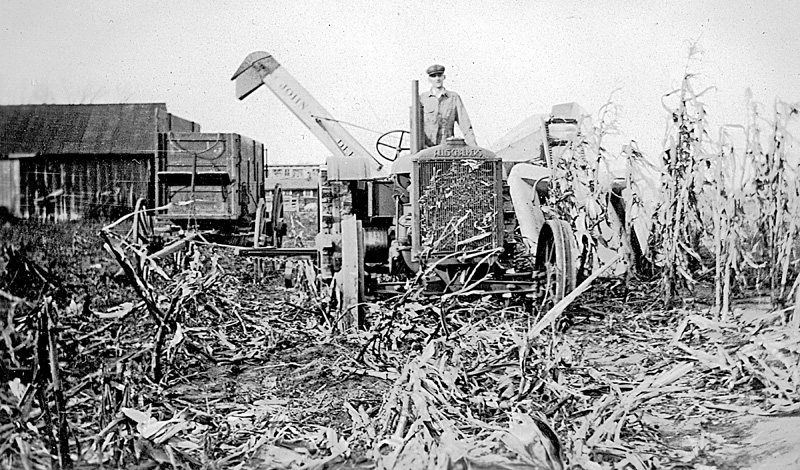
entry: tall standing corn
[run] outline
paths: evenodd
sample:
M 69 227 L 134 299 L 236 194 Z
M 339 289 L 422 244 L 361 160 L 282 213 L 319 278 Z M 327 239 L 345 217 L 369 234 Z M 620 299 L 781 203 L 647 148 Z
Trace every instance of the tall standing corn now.
M 763 247 L 763 258 L 772 302 L 775 307 L 783 306 L 788 299 L 786 288 L 790 278 L 790 268 L 797 255 L 796 241 L 800 222 L 800 210 L 797 162 L 789 162 L 790 156 L 787 152 L 787 145 L 791 137 L 787 130 L 790 122 L 798 113 L 798 106 L 776 101 L 773 110 L 773 119 L 767 122 L 769 133 L 766 138 L 766 145 L 762 145 L 764 119 L 760 116 L 759 107 L 756 103 L 751 104 L 752 122 L 750 126 L 751 153 L 755 164 L 755 189 L 759 206 L 756 229 L 760 243 Z
M 664 199 L 657 212 L 656 231 L 657 242 L 655 246 L 660 247 L 657 261 L 662 267 L 662 290 L 667 304 L 672 303 L 680 287 L 693 289 L 695 281 L 692 275 L 692 264 L 702 263 L 699 253 L 699 242 L 704 229 L 697 198 L 705 179 L 704 171 L 707 157 L 703 146 L 707 138 L 705 123 L 705 106 L 699 99 L 706 90 L 700 93 L 695 93 L 691 84 L 692 74 L 686 73 L 681 88 L 665 96 L 677 95 L 679 99 L 677 107 L 673 109 L 664 106 L 672 115 L 671 128 L 665 142 L 667 149 L 663 154 L 664 169 L 661 186 Z

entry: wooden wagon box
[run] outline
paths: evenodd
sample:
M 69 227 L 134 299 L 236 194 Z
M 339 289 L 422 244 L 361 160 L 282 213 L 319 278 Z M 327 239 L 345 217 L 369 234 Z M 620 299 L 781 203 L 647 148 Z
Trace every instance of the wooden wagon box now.
M 241 135 L 229 133 L 206 133 L 187 132 L 183 133 L 159 133 L 155 180 L 156 206 L 160 207 L 170 204 L 167 208 L 160 211 L 159 218 L 166 219 L 182 225 L 187 224 L 233 228 L 231 223 L 248 223 L 254 215 L 260 198 L 264 198 L 264 182 L 265 154 L 263 144 Z

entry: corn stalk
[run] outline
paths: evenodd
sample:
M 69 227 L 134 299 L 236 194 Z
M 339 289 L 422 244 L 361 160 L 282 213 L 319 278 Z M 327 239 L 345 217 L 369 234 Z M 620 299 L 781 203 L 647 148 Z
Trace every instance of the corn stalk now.
M 645 174 L 647 169 L 658 171 L 642 154 L 635 141 L 623 147 L 621 156 L 626 160 L 625 187 L 622 191 L 622 198 L 624 202 L 625 214 L 621 236 L 626 249 L 625 254 L 625 261 L 628 267 L 626 274 L 626 282 L 630 283 L 646 260 L 648 242 L 646 238 L 638 238 L 637 233 L 646 237 L 650 230 L 648 222 L 652 207 L 647 207 L 647 183 L 649 179 Z M 633 243 L 638 243 L 641 259 L 636 258 L 637 253 L 634 248 Z
M 722 126 L 719 139 L 719 148 L 710 163 L 711 175 L 709 205 L 710 213 L 706 219 L 711 220 L 715 261 L 715 309 L 724 321 L 728 318 L 733 291 L 732 286 L 733 273 L 739 271 L 741 263 L 740 244 L 746 238 L 745 215 L 743 207 L 748 196 L 742 179 L 745 175 L 741 164 L 742 160 L 741 150 L 733 144 L 730 132 L 737 129 L 744 130 L 742 126 Z
M 774 307 L 783 307 L 793 294 L 787 291 L 791 275 L 791 267 L 797 255 L 797 237 L 799 229 L 800 190 L 796 165 L 787 149 L 792 142 L 787 127 L 798 112 L 798 106 L 777 101 L 773 108 L 773 118 L 763 119 L 758 103 L 750 103 L 751 121 L 748 126 L 748 152 L 754 167 L 754 195 L 757 202 L 757 211 L 752 229 L 753 242 L 747 257 L 755 261 L 750 267 L 755 269 L 756 289 L 765 281 Z
M 654 245 L 659 248 L 657 260 L 662 269 L 662 291 L 667 304 L 671 303 L 681 288 L 687 288 L 692 291 L 695 283 L 692 272 L 697 265 L 702 265 L 699 249 L 700 239 L 705 229 L 699 211 L 698 196 L 705 181 L 704 172 L 708 158 L 703 146 L 707 137 L 705 106 L 699 99 L 707 89 L 700 93 L 695 92 L 691 83 L 692 75 L 686 72 L 681 88 L 664 96 L 677 95 L 679 99 L 677 107 L 672 109 L 664 105 L 673 118 L 665 143 L 666 150 L 662 155 L 664 168 L 661 187 L 664 200 L 658 209 L 656 237 L 661 239 Z
M 551 184 L 551 194 L 545 211 L 551 211 L 555 218 L 566 221 L 571 225 L 577 239 L 583 250 L 580 269 L 587 274 L 602 263 L 593 263 L 599 246 L 608 247 L 615 251 L 627 243 L 623 224 L 622 233 L 615 233 L 610 218 L 612 192 L 612 172 L 608 165 L 612 155 L 604 146 L 603 141 L 605 137 L 616 132 L 616 118 L 618 109 L 611 99 L 599 109 L 596 124 L 587 116 L 582 116 L 579 120 L 578 134 L 569 145 L 553 162 L 553 180 Z

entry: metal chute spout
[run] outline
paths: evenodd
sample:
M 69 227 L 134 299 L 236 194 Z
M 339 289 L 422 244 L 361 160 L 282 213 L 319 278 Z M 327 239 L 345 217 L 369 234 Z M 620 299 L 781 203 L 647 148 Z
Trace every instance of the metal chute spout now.
M 270 54 L 262 51 L 257 51 L 248 55 L 239 67 L 231 79 L 236 81 L 236 94 L 238 99 L 242 100 L 257 89 L 264 84 L 263 79 L 277 69 L 280 65 Z
M 275 95 L 333 155 L 353 159 L 343 166 L 342 175 L 358 174 L 360 179 L 372 179 L 386 176 L 382 173 L 383 167 L 329 112 L 276 60 L 268 53 L 260 51 L 249 54 L 232 78 L 236 83 L 236 91 L 239 99 L 243 99 L 262 85 L 266 85 Z M 352 172 L 350 166 L 360 169 Z

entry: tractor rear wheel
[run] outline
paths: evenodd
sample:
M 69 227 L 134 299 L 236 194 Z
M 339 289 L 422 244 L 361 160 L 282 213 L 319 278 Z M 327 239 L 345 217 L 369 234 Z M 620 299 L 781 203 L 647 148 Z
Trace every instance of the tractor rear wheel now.
M 553 305 L 561 300 L 576 287 L 575 244 L 570 225 L 560 220 L 548 220 L 542 230 L 540 234 L 536 257 L 536 269 L 544 273 L 545 301 L 550 300 Z

